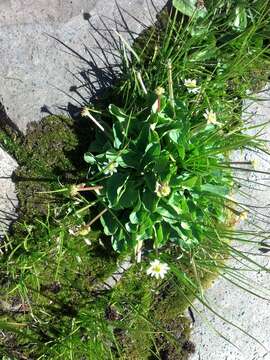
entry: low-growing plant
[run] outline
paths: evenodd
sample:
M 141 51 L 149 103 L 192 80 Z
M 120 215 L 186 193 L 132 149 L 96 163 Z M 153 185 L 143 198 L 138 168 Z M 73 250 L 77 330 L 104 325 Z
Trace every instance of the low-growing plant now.
M 148 94 L 145 109 L 136 114 L 126 114 L 124 110 L 112 105 L 108 108 L 113 120 L 112 129 L 99 134 L 84 157 L 86 162 L 90 164 L 88 175 L 89 186 L 99 185 L 101 189 L 97 196 L 99 202 L 108 211 L 100 217 L 105 234 L 110 236 L 114 250 L 121 251 L 134 248 L 138 251 L 144 242 L 155 249 L 168 245 L 169 242 L 179 247 L 179 252 L 188 252 L 202 246 L 204 239 L 213 237 L 217 227 L 226 222 L 226 202 L 233 187 L 233 178 L 229 169 L 228 152 L 235 149 L 240 149 L 246 146 L 259 146 L 259 140 L 245 134 L 235 126 L 235 116 L 230 117 L 203 107 L 204 88 L 191 81 L 186 81 L 186 88 L 182 97 L 173 97 L 164 93 L 164 89 L 160 87 L 156 89 L 156 94 Z M 197 102 L 197 110 L 192 110 L 193 104 Z M 221 236 L 217 230 L 217 238 Z
M 249 75 L 252 69 L 259 67 L 268 59 L 263 44 L 267 27 L 265 4 L 258 3 L 256 8 L 250 6 L 247 17 L 250 21 L 241 27 L 232 26 L 231 18 L 237 9 L 232 2 L 229 6 L 221 1 L 210 11 L 203 6 L 196 8 L 194 1 L 177 1 L 172 2 L 179 12 L 173 10 L 161 24 L 165 33 L 156 38 L 156 27 L 149 36 L 149 40 L 156 39 L 149 49 L 155 50 L 150 58 L 148 41 L 143 47 L 138 42 L 133 50 L 120 36 L 124 49 L 130 50 L 131 60 L 124 52 L 123 72 L 128 75 L 115 87 L 126 100 L 123 107 L 111 104 L 105 118 L 96 120 L 89 107 L 82 112 L 98 125 L 97 136 L 84 157 L 89 166 L 88 185 L 102 187 L 97 196 L 100 204 L 106 210 L 101 219 L 105 234 L 110 236 L 115 250 L 120 251 L 133 248 L 140 253 L 143 241 L 147 247 L 157 249 L 171 242 L 184 252 L 202 246 L 203 239 L 215 236 L 220 239 L 222 230 L 228 216 L 228 208 L 235 215 L 244 217 L 246 212 L 229 205 L 229 194 L 238 186 L 230 169 L 229 152 L 247 147 L 262 149 L 263 143 L 258 136 L 248 136 L 247 132 L 250 125 L 242 120 L 242 102 L 253 85 Z M 225 10 L 228 17 L 221 28 L 220 14 Z M 253 171 L 250 161 L 241 165 L 250 165 L 248 170 Z M 234 23 L 242 21 L 234 19 Z
M 181 316 L 196 298 L 222 318 L 207 302 L 203 291 L 218 274 L 249 292 L 268 299 L 270 293 L 261 286 L 257 288 L 251 284 L 246 276 L 224 261 L 232 257 L 243 269 L 258 268 L 267 271 L 245 252 L 233 246 L 232 242 L 255 244 L 269 236 L 263 228 L 258 231 L 235 230 L 232 225 L 239 220 L 245 220 L 249 212 L 257 215 L 253 207 L 236 201 L 233 196 L 234 191 L 243 191 L 241 181 L 234 171 L 256 171 L 253 161 L 230 160 L 231 151 L 249 148 L 267 153 L 266 142 L 260 139 L 261 128 L 256 129 L 250 121 L 242 119 L 243 102 L 248 92 L 266 80 L 264 70 L 269 66 L 268 39 L 269 34 L 268 11 L 265 0 L 251 2 L 174 0 L 177 11 L 160 13 L 160 20 L 131 46 L 119 34 L 123 58 L 122 74 L 105 99 L 105 103 L 91 104 L 83 109 L 82 118 L 75 122 L 54 117 L 53 137 L 49 137 L 50 121 L 42 121 L 42 142 L 35 142 L 40 133 L 24 142 L 20 138 L 15 147 L 7 132 L 0 133 L 0 142 L 21 159 L 22 166 L 17 172 L 17 181 L 25 181 L 19 185 L 22 223 L 16 223 L 14 235 L 7 236 L 0 249 L 3 253 L 1 276 L 5 301 L 0 304 L 4 317 L 0 325 L 16 346 L 3 344 L 3 356 L 21 355 L 28 358 L 73 359 L 80 357 L 92 359 L 138 359 L 161 358 L 165 347 L 169 344 L 176 351 L 173 356 L 185 360 L 187 356 L 179 342 L 179 326 L 181 335 L 190 331 Z M 96 128 L 95 142 L 91 142 L 90 134 L 91 125 Z M 42 205 L 31 214 L 31 207 L 42 199 Z M 50 207 L 43 206 L 48 192 L 51 203 Z M 64 135 L 57 141 L 57 134 L 63 127 Z M 120 267 L 123 259 L 129 264 L 125 269 Z M 256 135 L 247 135 L 252 128 Z M 36 186 L 36 177 L 43 181 Z M 44 151 L 35 152 L 40 145 Z

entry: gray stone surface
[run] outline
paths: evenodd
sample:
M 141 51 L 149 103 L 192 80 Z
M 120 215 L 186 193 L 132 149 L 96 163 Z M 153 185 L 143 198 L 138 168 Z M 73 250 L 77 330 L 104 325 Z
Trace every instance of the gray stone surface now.
M 17 204 L 17 200 L 15 192 L 15 186 L 11 180 L 11 176 L 17 165 L 16 161 L 12 158 L 5 152 L 0 148 L 0 237 L 5 233 L 7 229 L 9 224 L 15 217 L 14 215 Z M 1 253 L 1 247 L 0 249 L 0 255 Z
M 119 60 L 99 49 L 94 37 L 100 42 L 101 48 L 109 47 L 107 41 L 111 38 L 108 32 L 98 36 L 94 29 L 105 29 L 104 21 L 110 31 L 117 28 L 120 32 L 126 35 L 126 23 L 132 33 L 137 34 L 142 30 L 144 25 L 149 25 L 155 17 L 156 11 L 164 5 L 165 0 L 118 0 L 117 4 L 114 0 L 0 0 L 0 92 L 9 115 L 23 131 L 28 122 L 38 120 L 45 114 L 41 112 L 48 107 L 51 111 L 60 113 L 60 108 L 65 107 L 69 101 L 78 105 L 89 99 L 89 90 L 80 88 L 81 97 L 69 91 L 71 86 L 85 83 L 85 79 L 80 75 L 82 71 L 89 75 L 89 68 L 97 66 L 101 68 L 108 65 L 97 57 L 101 54 L 103 60 L 105 53 L 109 58 L 109 63 L 113 64 Z M 81 54 L 81 58 L 77 57 L 48 35 L 53 36 L 62 41 L 75 51 Z M 89 14 L 90 20 L 85 20 L 83 14 Z M 91 57 L 95 54 L 96 65 Z M 103 81 L 107 81 L 103 73 Z
M 270 280 L 270 274 L 260 270 L 254 266 L 250 266 L 256 270 L 243 273 L 249 278 L 247 282 L 248 288 L 256 284 L 255 292 L 266 298 L 262 299 L 241 290 L 222 278 L 218 278 L 213 287 L 206 291 L 206 298 L 212 307 L 223 317 L 237 325 L 264 344 L 265 349 L 245 334 L 216 316 L 198 303 L 194 303 L 201 315 L 195 313 L 196 321 L 192 337 L 198 349 L 191 360 L 270 360 L 270 290 L 264 292 L 263 287 L 269 288 Z M 247 221 L 239 223 L 239 228 L 257 232 L 270 231 L 270 194 L 269 189 L 270 177 L 265 174 L 240 172 L 236 174 L 247 180 L 241 182 L 244 186 L 240 189 L 248 193 L 248 198 L 234 195 L 242 202 L 251 206 Z M 260 93 L 259 97 L 266 101 L 247 102 L 246 118 L 252 125 L 261 124 L 270 120 L 270 90 Z M 270 172 L 269 156 L 260 152 L 241 151 L 234 154 L 232 161 L 247 161 L 256 159 L 256 169 Z M 243 244 L 235 246 L 252 254 L 252 259 L 269 269 L 270 261 L 270 252 L 263 254 L 259 251 L 261 243 L 249 245 Z M 267 124 L 262 134 L 265 139 L 269 141 L 270 135 L 270 124 Z M 225 336 L 234 344 L 238 346 L 239 350 L 218 335 L 215 330 Z M 229 264 L 238 268 L 244 267 L 235 261 L 230 260 Z M 257 129 L 247 131 L 254 135 Z M 266 186 L 254 184 L 254 180 Z M 255 235 L 253 241 L 258 240 Z M 259 211 L 260 215 L 255 212 Z

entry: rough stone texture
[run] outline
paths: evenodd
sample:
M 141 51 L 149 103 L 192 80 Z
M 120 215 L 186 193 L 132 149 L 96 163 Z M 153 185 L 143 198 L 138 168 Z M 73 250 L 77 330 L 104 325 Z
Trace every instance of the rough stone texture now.
M 0 148 L 0 238 L 6 231 L 10 221 L 14 220 L 14 213 L 17 205 L 17 201 L 15 191 L 15 186 L 11 180 L 11 176 L 17 165 L 16 161 Z M 1 255 L 1 248 L 0 253 Z
M 58 112 L 65 108 L 68 102 L 79 105 L 88 100 L 93 93 L 89 86 L 79 89 L 80 95 L 70 91 L 70 87 L 78 84 L 82 86 L 87 82 L 87 78 L 97 71 L 102 84 L 95 83 L 90 86 L 98 86 L 106 85 L 111 79 L 111 73 L 100 69 L 119 62 L 119 58 L 112 56 L 106 49 L 110 40 L 109 32 L 98 35 L 93 29 L 103 30 L 107 26 L 110 33 L 114 28 L 126 36 L 128 26 L 130 33 L 128 37 L 138 34 L 144 26 L 152 23 L 158 10 L 164 5 L 165 0 L 118 0 L 118 2 L 111 0 L 2 0 L 0 4 L 0 91 L 9 116 L 24 131 L 28 122 L 39 120 L 48 109 L 54 112 Z M 57 42 L 50 35 L 60 40 L 70 47 L 77 55 Z M 104 61 L 104 56 L 108 57 L 108 62 Z
M 263 348 L 249 337 L 216 316 L 196 302 L 195 305 L 199 310 L 202 317 L 195 313 L 196 321 L 192 339 L 196 344 L 197 350 L 190 360 L 270 360 L 270 301 L 256 297 L 234 286 L 224 279 L 219 278 L 211 288 L 206 292 L 206 296 L 211 306 L 222 316 L 228 320 L 233 322 L 264 344 L 268 351 Z M 239 224 L 240 229 L 247 229 L 257 232 L 270 230 L 270 210 L 269 206 L 270 200 L 269 189 L 270 177 L 265 174 L 238 172 L 238 176 L 247 179 L 241 182 L 244 186 L 240 189 L 248 193 L 249 199 L 238 196 L 236 197 L 244 203 L 258 208 L 251 207 L 247 220 Z M 270 120 L 270 92 L 269 90 L 258 95 L 263 101 L 249 102 L 246 117 L 252 125 L 263 123 Z M 245 151 L 233 154 L 233 161 L 243 161 L 256 159 L 256 170 L 270 171 L 269 156 L 262 153 L 256 153 Z M 257 269 L 246 274 L 249 278 L 248 287 L 252 286 L 255 281 L 259 285 L 255 292 L 270 299 L 270 291 L 264 293 L 262 286 L 269 288 L 270 274 Z M 268 268 L 270 264 L 270 252 L 263 254 L 259 250 L 262 244 L 241 245 L 241 249 L 251 252 L 253 260 Z M 215 333 L 214 328 L 225 336 L 234 344 L 239 347 L 240 352 L 228 342 Z M 262 135 L 269 142 L 270 126 L 268 123 Z M 240 264 L 230 260 L 231 265 L 239 268 Z M 254 135 L 257 130 L 253 129 L 248 131 Z M 252 180 L 261 183 L 265 186 L 252 183 Z M 252 240 L 257 241 L 256 236 Z M 208 319 L 208 325 L 204 319 Z

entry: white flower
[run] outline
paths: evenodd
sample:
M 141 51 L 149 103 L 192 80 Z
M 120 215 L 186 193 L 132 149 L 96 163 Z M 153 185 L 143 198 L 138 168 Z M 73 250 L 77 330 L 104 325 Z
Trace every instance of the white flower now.
M 211 110 L 209 110 L 207 109 L 203 115 L 207 121 L 207 124 L 210 125 L 220 125 L 220 124 L 217 120 L 216 113 Z
M 104 163 L 105 167 L 104 174 L 107 175 L 114 175 L 112 174 L 117 172 L 117 168 L 118 164 L 116 162 L 113 162 L 109 163 Z
M 196 85 L 198 84 L 197 83 L 196 79 L 185 79 L 184 82 L 185 87 L 187 88 L 188 92 L 196 94 L 197 93 L 200 91 L 200 87 Z
M 171 189 L 167 182 L 161 183 L 157 182 L 156 185 L 155 191 L 158 197 L 165 197 L 169 195 L 171 191 Z
M 157 279 L 161 278 L 162 280 L 167 272 L 168 272 L 169 268 L 168 264 L 164 263 L 162 263 L 157 259 L 151 262 L 150 261 L 150 266 L 147 270 L 147 275 L 149 275 Z

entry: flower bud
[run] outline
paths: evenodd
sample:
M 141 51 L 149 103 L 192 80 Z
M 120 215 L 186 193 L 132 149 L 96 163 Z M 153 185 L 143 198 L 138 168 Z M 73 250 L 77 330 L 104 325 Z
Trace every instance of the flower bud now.
M 157 196 L 161 197 L 165 197 L 169 195 L 171 191 L 171 189 L 169 185 L 168 186 L 168 182 L 165 182 L 161 183 L 157 182 L 156 185 L 156 187 L 155 191 L 157 195 Z

